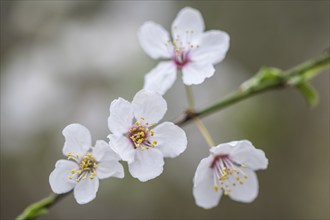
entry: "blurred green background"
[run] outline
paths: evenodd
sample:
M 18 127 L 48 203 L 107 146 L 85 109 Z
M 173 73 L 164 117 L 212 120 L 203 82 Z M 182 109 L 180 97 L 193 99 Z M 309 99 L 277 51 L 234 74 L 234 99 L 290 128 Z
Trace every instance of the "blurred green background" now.
M 231 47 L 225 60 L 216 66 L 216 74 L 201 85 L 193 87 L 198 110 L 208 106 L 235 89 L 264 65 L 286 69 L 318 55 L 329 47 L 329 1 L 100 1 L 1 1 L 1 219 L 13 219 L 28 205 L 50 194 L 48 177 L 57 159 L 64 158 L 61 153 L 64 139 L 61 133 L 63 128 L 70 123 L 79 122 L 91 130 L 94 140 L 105 139 L 108 134 L 107 121 L 110 102 L 119 96 L 131 100 L 135 93 L 142 88 L 144 74 L 151 70 L 158 62 L 148 57 L 139 46 L 136 32 L 143 22 L 153 20 L 168 29 L 180 9 L 186 6 L 197 8 L 203 14 L 207 30 L 218 29 L 228 32 L 231 38 Z M 97 198 L 85 206 L 79 206 L 71 195 L 52 208 L 49 214 L 41 219 L 107 219 L 111 218 L 142 219 L 219 219 L 223 218 L 258 219 L 329 219 L 329 74 L 325 72 L 311 82 L 319 92 L 321 100 L 316 108 L 310 109 L 300 94 L 294 89 L 268 92 L 237 104 L 204 119 L 217 144 L 233 140 L 248 139 L 266 152 L 270 162 L 268 170 L 258 172 L 260 190 L 258 198 L 252 204 L 242 204 L 224 197 L 216 209 L 204 210 L 196 206 L 192 194 L 192 179 L 199 161 L 208 155 L 208 147 L 196 128 L 191 124 L 184 127 L 189 143 L 187 150 L 178 158 L 166 160 L 164 173 L 154 180 L 142 183 L 131 177 L 125 163 L 126 177 L 122 180 L 110 178 L 101 182 Z M 187 104 L 181 78 L 165 96 L 169 109 L 164 120 L 173 120 L 184 111 Z

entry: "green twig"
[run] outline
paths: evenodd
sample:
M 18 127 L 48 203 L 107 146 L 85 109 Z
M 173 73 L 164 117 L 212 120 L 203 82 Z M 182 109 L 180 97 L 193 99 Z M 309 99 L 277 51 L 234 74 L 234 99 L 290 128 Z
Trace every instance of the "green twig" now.
M 25 210 L 15 219 L 18 220 L 28 220 L 35 219 L 40 216 L 48 213 L 48 209 L 59 201 L 67 195 L 71 193 L 61 194 L 60 195 L 52 193 L 47 197 L 37 202 L 32 204 L 25 208 Z
M 320 57 L 305 62 L 293 68 L 286 71 L 282 71 L 278 69 L 274 68 L 262 68 L 256 75 L 246 82 L 242 84 L 241 88 L 234 92 L 224 98 L 219 102 L 200 111 L 193 112 L 189 111 L 185 112 L 176 122 L 176 124 L 181 126 L 186 123 L 192 120 L 195 116 L 203 117 L 232 105 L 240 101 L 251 97 L 258 94 L 274 89 L 282 89 L 290 87 L 307 88 L 309 86 L 302 86 L 318 74 L 324 70 L 328 69 L 330 64 L 330 59 L 329 52 L 327 52 Z M 315 97 L 315 94 L 309 95 L 313 90 L 303 91 L 303 95 L 307 94 L 311 97 L 307 97 L 305 98 Z M 315 103 L 315 100 L 311 100 L 311 104 Z

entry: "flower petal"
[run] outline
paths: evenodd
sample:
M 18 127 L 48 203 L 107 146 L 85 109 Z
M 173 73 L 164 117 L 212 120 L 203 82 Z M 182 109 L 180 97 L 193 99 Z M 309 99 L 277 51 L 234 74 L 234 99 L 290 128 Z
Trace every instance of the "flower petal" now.
M 110 134 L 108 137 L 110 138 L 110 146 L 114 152 L 115 152 L 119 155 L 121 159 L 125 161 L 130 162 L 134 161 L 134 158 L 136 151 L 132 143 L 127 137 L 120 135 L 114 135 Z
M 99 186 L 99 179 L 97 178 L 95 178 L 92 180 L 88 178 L 85 180 L 80 180 L 76 185 L 74 189 L 74 196 L 78 204 L 85 204 L 95 199 Z
M 228 143 L 222 144 L 215 148 L 211 149 L 212 152 L 216 154 L 227 154 L 229 155 L 231 160 L 239 164 L 245 165 L 251 169 L 255 170 L 262 169 L 266 169 L 268 165 L 268 160 L 265 155 L 265 154 L 262 150 L 258 149 L 255 148 L 250 141 L 246 140 L 243 140 L 239 141 L 233 141 Z
M 187 31 L 192 31 L 197 34 L 201 33 L 204 31 L 205 27 L 203 18 L 201 14 L 198 10 L 188 7 L 186 7 L 181 10 L 180 11 L 175 19 L 172 24 L 172 30 L 173 38 L 176 38 L 177 35 L 181 36 Z
M 101 161 L 98 165 L 97 171 L 96 171 L 98 179 L 104 179 L 110 177 L 124 178 L 124 170 L 122 165 L 118 161 L 114 161 L 108 160 L 106 161 Z
M 176 66 L 172 63 L 174 62 L 161 62 L 153 69 L 148 73 L 145 76 L 144 89 L 158 93 L 162 95 L 165 94 L 168 89 L 172 86 L 176 79 Z
M 70 152 L 76 156 L 76 155 L 81 156 L 85 155 L 91 146 L 91 135 L 88 129 L 80 124 L 70 124 L 63 129 L 62 134 L 64 135 L 65 139 L 65 143 L 63 149 L 63 154 L 67 156 L 69 152 Z
M 107 161 L 111 160 L 116 161 L 120 160 L 120 159 L 119 155 L 112 150 L 108 143 L 102 140 L 98 140 L 96 143 L 95 147 L 93 147 L 93 156 L 96 160 L 100 162 L 101 161 Z
M 164 98 L 160 95 L 156 93 L 144 90 L 140 90 L 134 97 L 132 102 L 134 115 L 137 120 L 139 120 L 142 116 L 145 120 L 145 121 L 151 124 L 156 123 L 163 118 L 164 115 L 167 109 L 167 104 Z
M 212 64 L 210 63 L 201 63 L 193 62 L 188 64 L 182 69 L 183 77 L 182 75 L 184 84 L 188 85 L 197 84 L 201 84 L 205 79 L 210 77 L 214 75 L 215 70 Z
M 115 134 L 123 134 L 127 132 L 130 128 L 132 124 L 133 116 L 133 112 L 131 104 L 127 101 L 121 98 L 119 98 L 111 102 L 110 109 L 110 115 L 108 119 L 108 126 L 110 131 Z
M 55 168 L 51 173 L 49 177 L 49 182 L 53 192 L 59 194 L 65 193 L 68 192 L 73 189 L 73 188 L 76 184 L 76 182 L 68 178 L 71 174 L 71 170 L 74 169 L 78 169 L 78 165 L 75 163 L 71 161 L 65 160 L 58 160 L 56 163 Z
M 214 147 L 210 148 L 210 153 L 212 153 L 218 155 L 230 155 L 237 145 L 239 141 L 231 141 L 233 142 L 223 143 L 218 145 Z
M 206 33 L 202 34 L 200 38 L 198 43 L 199 47 L 194 50 L 191 51 L 191 57 L 192 61 L 199 62 L 205 62 L 213 64 L 215 64 L 223 60 L 229 48 L 229 36 L 226 32 L 215 30 L 211 30 L 213 31 L 207 31 Z
M 179 127 L 175 125 L 171 122 L 164 122 L 153 129 L 155 135 L 150 137 L 150 141 L 153 142 L 155 139 L 157 142 L 156 148 L 160 150 L 163 154 L 164 157 L 171 157 L 171 158 L 175 157 L 179 155 L 186 149 L 187 145 L 187 138 L 185 132 Z
M 244 169 L 243 171 L 248 177 L 249 178 L 245 179 L 243 184 L 236 184 L 236 186 L 231 188 L 231 192 L 229 193 L 229 197 L 234 200 L 236 201 L 248 203 L 252 202 L 257 197 L 258 193 L 258 181 L 255 172 L 249 169 Z M 235 180 L 233 175 L 231 175 L 232 180 L 230 181 L 234 182 Z
M 222 191 L 220 190 L 215 191 L 214 186 L 214 181 L 213 172 L 211 168 L 210 167 L 213 160 L 213 156 L 209 156 L 209 157 L 202 159 L 197 168 L 194 178 L 193 194 L 197 205 L 205 209 L 209 209 L 215 207 L 219 202 L 222 195 Z
M 163 58 L 169 58 L 170 54 L 165 44 L 170 40 L 170 38 L 168 32 L 160 25 L 150 21 L 148 21 L 143 24 L 139 30 L 138 34 L 138 38 L 141 46 L 144 51 L 151 57 L 154 59 Z
M 139 179 L 140 181 L 144 182 L 154 178 L 158 176 L 163 172 L 163 168 L 164 162 L 162 153 L 158 150 L 157 149 L 149 148 L 150 149 L 141 151 L 143 150 L 138 149 L 136 153 L 134 162 L 128 164 L 129 170 L 132 176 Z

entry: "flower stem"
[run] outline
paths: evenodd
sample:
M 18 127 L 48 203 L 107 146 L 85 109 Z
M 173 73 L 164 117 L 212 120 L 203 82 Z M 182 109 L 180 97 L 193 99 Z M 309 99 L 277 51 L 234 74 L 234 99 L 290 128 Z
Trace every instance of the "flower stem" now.
M 192 87 L 190 86 L 185 85 L 186 94 L 188 102 L 188 111 L 194 111 L 194 99 L 192 89 Z
M 240 87 L 239 89 L 223 98 L 222 100 L 217 103 L 199 111 L 191 112 L 185 112 L 175 123 L 181 126 L 186 123 L 192 121 L 196 116 L 200 117 L 204 117 L 212 113 L 216 112 L 234 104 L 238 102 L 264 92 L 275 89 L 283 89 L 291 87 L 297 87 L 303 83 L 307 83 L 309 81 L 318 74 L 324 70 L 329 69 L 330 59 L 329 52 L 327 52 L 320 57 L 313 59 L 309 60 L 286 71 L 281 71 L 277 69 L 273 68 L 266 68 L 262 69 L 254 76 Z
M 214 146 L 214 142 L 208 130 L 205 126 L 204 124 L 199 117 L 195 116 L 194 119 L 193 119 L 196 126 L 199 130 L 203 136 L 207 143 L 209 147 L 210 147 Z M 194 103 L 194 99 L 192 89 L 192 87 L 190 86 L 185 85 L 187 99 L 188 101 L 188 107 L 187 112 L 194 112 L 194 108 L 195 104 Z
M 69 192 L 70 193 L 60 194 L 55 194 L 53 193 L 39 201 L 32 204 L 25 208 L 25 210 L 15 219 L 18 220 L 28 220 L 35 219 L 40 216 L 43 215 L 47 214 L 49 208 L 54 205 L 67 195 L 71 193 Z
M 211 147 L 215 146 L 214 142 L 208 130 L 205 126 L 204 124 L 199 117 L 198 118 L 197 116 L 193 118 L 195 124 L 198 128 L 206 141 L 209 147 Z

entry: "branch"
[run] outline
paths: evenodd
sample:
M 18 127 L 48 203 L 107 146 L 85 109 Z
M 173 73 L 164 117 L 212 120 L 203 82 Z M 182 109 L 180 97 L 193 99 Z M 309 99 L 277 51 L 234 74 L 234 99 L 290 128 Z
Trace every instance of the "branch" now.
M 232 105 L 240 101 L 270 90 L 277 89 L 284 89 L 290 87 L 296 87 L 303 95 L 311 106 L 316 105 L 318 100 L 316 92 L 309 83 L 311 79 L 324 70 L 328 69 L 330 64 L 330 56 L 329 52 L 327 52 L 319 57 L 305 62 L 291 69 L 284 71 L 276 68 L 266 67 L 261 68 L 257 74 L 247 81 L 243 83 L 239 89 L 224 98 L 219 102 L 200 111 L 193 112 L 189 110 L 184 113 L 175 123 L 181 126 L 190 121 L 195 117 L 203 117 Z
M 25 208 L 25 210 L 15 219 L 18 220 L 28 220 L 35 219 L 40 216 L 48 213 L 48 209 L 59 201 L 67 195 L 71 193 L 62 194 L 58 195 L 59 194 L 53 194 L 53 193 L 39 201 L 32 204 Z

